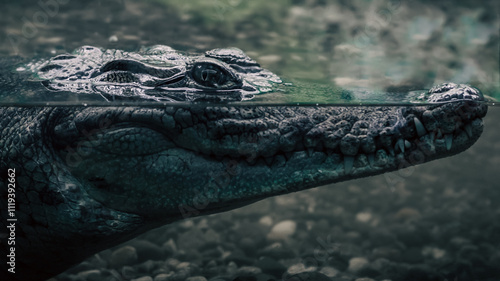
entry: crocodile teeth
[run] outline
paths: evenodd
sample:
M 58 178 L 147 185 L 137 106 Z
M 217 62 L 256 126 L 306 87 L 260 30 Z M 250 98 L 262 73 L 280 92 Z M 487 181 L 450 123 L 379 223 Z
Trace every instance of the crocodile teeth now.
M 464 126 L 464 130 L 469 138 L 472 137 L 472 126 L 471 124 L 467 124 Z
M 345 174 L 350 174 L 352 170 L 354 162 L 354 157 L 352 156 L 344 156 L 344 168 Z
M 452 146 L 453 136 L 451 134 L 447 134 L 445 135 L 446 147 L 448 151 L 450 150 Z
M 411 144 L 408 140 L 404 140 L 404 144 L 405 148 L 410 149 L 411 148 Z
M 405 144 L 403 140 L 404 139 L 399 139 L 396 143 L 396 147 L 398 147 L 401 152 L 404 153 L 405 151 Z
M 426 132 L 425 128 L 421 122 L 417 117 L 414 117 L 414 121 L 418 136 L 421 137 L 426 134 L 427 134 L 427 130 Z

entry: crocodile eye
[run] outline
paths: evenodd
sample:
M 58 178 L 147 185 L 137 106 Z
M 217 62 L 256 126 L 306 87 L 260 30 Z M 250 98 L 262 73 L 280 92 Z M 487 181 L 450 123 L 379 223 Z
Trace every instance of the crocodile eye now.
M 228 70 L 221 66 L 217 64 L 210 62 L 199 62 L 194 65 L 191 74 L 192 78 L 200 85 L 206 87 L 216 89 L 230 89 L 241 84 L 241 82 L 239 78 Z

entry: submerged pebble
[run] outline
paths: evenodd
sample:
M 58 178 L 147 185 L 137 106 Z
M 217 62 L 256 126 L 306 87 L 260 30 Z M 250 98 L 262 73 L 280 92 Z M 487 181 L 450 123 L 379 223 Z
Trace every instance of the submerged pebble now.
M 268 240 L 282 240 L 286 239 L 290 237 L 295 233 L 297 226 L 296 222 L 295 222 L 291 220 L 286 220 L 280 222 L 273 226 L 273 227 L 270 232 L 267 236 Z
M 282 243 L 278 242 L 276 242 L 272 244 L 257 252 L 258 257 L 259 256 L 265 256 L 279 260 L 280 259 L 286 259 L 295 256 L 295 254 L 290 248 L 286 247 L 284 247 Z
M 203 276 L 194 276 L 187 278 L 186 281 L 207 281 L 207 279 Z
M 89 270 L 81 272 L 80 272 L 76 275 L 79 277 L 84 280 L 89 281 L 97 281 L 101 280 L 102 276 L 101 275 L 101 271 L 99 270 Z
M 295 280 L 306 281 L 332 281 L 332 279 L 325 275 L 321 273 L 312 271 L 313 272 L 307 272 L 297 273 L 299 274 L 288 275 L 286 280 L 295 281 Z
M 312 272 L 317 270 L 317 267 L 313 266 L 307 266 L 304 264 L 303 263 L 299 263 L 291 266 L 287 269 L 287 273 L 291 275 L 293 275 L 305 272 Z
M 263 272 L 271 275 L 278 276 L 282 276 L 282 275 L 287 269 L 285 266 L 274 259 L 267 257 L 261 257 L 257 262 L 256 260 L 255 266 L 259 267 L 262 271 Z
M 369 222 L 372 218 L 372 214 L 369 212 L 361 212 L 356 215 L 356 220 L 360 222 L 365 223 Z
M 111 257 L 109 263 L 110 263 L 110 267 L 114 268 L 118 268 L 122 267 L 126 265 L 132 265 L 138 262 L 138 257 L 137 252 L 135 248 L 131 246 L 124 246 L 112 252 Z
M 148 260 L 163 260 L 165 257 L 163 251 L 160 246 L 157 245 L 149 241 L 140 239 L 135 239 L 130 242 L 129 245 L 133 246 L 136 250 L 138 258 L 138 262 L 142 262 Z
M 268 226 L 272 226 L 273 222 L 273 221 L 272 217 L 268 216 L 264 216 L 260 218 L 259 222 L 261 225 Z
M 238 267 L 237 274 L 246 275 L 255 275 L 260 273 L 263 271 L 259 268 L 254 266 L 243 266 L 239 268 Z
M 132 281 L 153 281 L 153 278 L 149 276 L 145 276 L 135 279 L 130 280 Z
M 338 270 L 334 268 L 329 266 L 326 266 L 322 268 L 321 269 L 319 272 L 329 277 L 334 277 L 339 274 L 339 270 Z
M 172 277 L 172 274 L 161 273 L 161 274 L 156 275 L 154 279 L 154 281 L 168 281 L 169 279 L 171 275 Z
M 162 245 L 162 248 L 166 256 L 173 256 L 176 252 L 177 254 L 177 246 L 174 240 L 172 239 L 170 239 Z
M 363 257 L 354 257 L 349 260 L 348 271 L 353 273 L 357 273 L 369 267 L 369 260 Z

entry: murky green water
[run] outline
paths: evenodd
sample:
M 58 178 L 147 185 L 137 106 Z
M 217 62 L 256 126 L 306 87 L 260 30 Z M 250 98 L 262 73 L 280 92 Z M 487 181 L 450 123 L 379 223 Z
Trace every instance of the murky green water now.
M 2 3 L 0 42 L 0 56 L 19 55 L 23 57 L 47 57 L 69 52 L 84 45 L 133 51 L 145 46 L 164 44 L 183 52 L 202 52 L 213 48 L 233 46 L 244 50 L 248 55 L 292 85 L 257 98 L 255 102 L 290 103 L 314 103 L 405 102 L 394 97 L 401 93 L 424 90 L 443 82 L 467 83 L 477 87 L 486 95 L 495 99 L 499 99 L 499 21 L 497 13 L 498 5 L 495 1 L 483 1 L 479 4 L 451 4 L 445 1 L 431 2 L 399 1 L 352 1 L 347 4 L 322 1 L 251 1 L 229 0 L 193 1 L 163 0 L 146 1 L 61 1 L 47 2 L 17 1 L 13 3 Z M 354 98 L 342 99 L 342 90 L 354 90 Z M 67 98 L 69 103 L 75 102 L 75 98 Z M 82 96 L 83 101 L 93 100 Z M 54 100 L 61 104 L 65 100 Z

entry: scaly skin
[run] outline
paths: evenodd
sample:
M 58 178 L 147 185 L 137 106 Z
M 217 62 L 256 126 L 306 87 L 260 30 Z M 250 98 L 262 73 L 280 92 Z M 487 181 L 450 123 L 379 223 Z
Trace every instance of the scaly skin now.
M 97 252 L 128 240 L 141 233 L 186 217 L 209 214 L 237 208 L 264 198 L 332 183 L 384 173 L 459 153 L 472 145 L 479 137 L 483 128 L 482 121 L 487 109 L 478 90 L 462 85 L 446 84 L 430 90 L 424 98 L 438 104 L 409 107 L 353 107 L 243 106 L 174 105 L 164 108 L 122 107 L 0 107 L 0 179 L 2 183 L 2 233 L 7 227 L 7 199 L 8 169 L 15 169 L 16 219 L 15 242 L 16 274 L 7 272 L 8 264 L 1 264 L 1 280 L 43 280 L 57 274 Z M 11 252 L 3 236 L 0 253 L 5 256 Z

